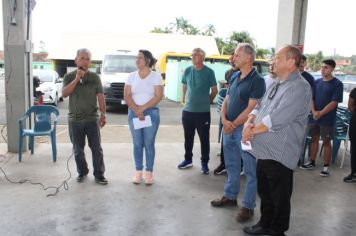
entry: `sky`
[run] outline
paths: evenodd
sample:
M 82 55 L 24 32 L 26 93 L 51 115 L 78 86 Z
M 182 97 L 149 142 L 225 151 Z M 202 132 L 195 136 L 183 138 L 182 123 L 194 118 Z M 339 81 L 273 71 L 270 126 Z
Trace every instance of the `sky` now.
M 127 1 L 111 0 L 36 0 L 37 3 L 32 13 L 32 25 L 33 41 L 35 45 L 35 52 L 38 48 L 40 39 L 47 45 L 51 43 L 53 39 L 66 32 L 92 32 L 143 33 L 148 32 L 155 27 L 164 27 L 175 21 L 175 17 L 182 17 L 186 19 L 193 25 L 202 28 L 210 23 L 216 27 L 216 36 L 224 38 L 229 37 L 232 31 L 248 31 L 260 48 L 268 48 L 275 47 L 276 42 L 278 5 L 279 0 L 221 0 L 217 1 L 187 0 L 174 1 L 170 0 L 131 0 Z M 315 53 L 320 50 L 327 56 L 337 54 L 347 56 L 356 55 L 356 33 L 354 29 L 356 4 L 356 0 L 309 0 L 304 51 L 306 53 Z M 3 48 L 3 39 L 2 30 L 0 30 L 0 47 Z

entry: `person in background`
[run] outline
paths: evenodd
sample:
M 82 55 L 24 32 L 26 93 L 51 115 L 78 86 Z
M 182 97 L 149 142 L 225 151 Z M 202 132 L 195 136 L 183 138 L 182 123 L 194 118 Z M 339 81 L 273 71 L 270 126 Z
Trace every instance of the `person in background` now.
M 337 63 L 332 59 L 327 59 L 322 62 L 321 73 L 323 78 L 316 80 L 313 89 L 313 99 L 311 108 L 312 116 L 309 120 L 308 134 L 312 137 L 312 141 L 310 149 L 310 162 L 301 166 L 300 168 L 306 170 L 311 170 L 315 168 L 315 162 L 319 148 L 319 140 L 321 136 L 323 141 L 324 157 L 324 164 L 320 174 L 323 178 L 329 176 L 329 166 L 331 161 L 332 151 L 331 141 L 334 133 L 334 129 L 336 118 L 336 112 L 338 104 L 343 101 L 343 83 L 332 74 Z
M 152 70 L 156 62 L 156 60 L 150 51 L 146 50 L 139 50 L 136 61 L 137 71 L 130 73 L 126 82 L 124 89 L 124 98 L 129 108 L 128 115 L 128 121 L 133 141 L 134 150 L 133 151 L 135 162 L 136 172 L 132 180 L 134 184 L 140 184 L 143 176 L 143 152 L 145 151 L 146 162 L 145 183 L 149 185 L 153 184 L 153 169 L 155 157 L 155 138 L 159 127 L 160 119 L 158 104 L 162 99 L 163 95 L 163 86 L 160 74 Z M 134 124 L 139 121 L 146 121 L 149 123 L 147 127 L 139 128 Z
M 72 143 L 78 174 L 77 181 L 82 182 L 85 180 L 89 172 L 88 165 L 85 158 L 85 154 L 84 150 L 86 137 L 87 137 L 89 146 L 92 152 L 92 155 L 95 180 L 98 184 L 106 185 L 108 182 L 104 175 L 105 167 L 103 157 L 103 152 L 101 144 L 100 128 L 104 127 L 106 123 L 106 108 L 102 84 L 99 77 L 96 73 L 89 71 L 89 66 L 91 62 L 91 53 L 88 49 L 84 48 L 78 50 L 76 55 L 75 62 L 77 66 L 77 69 L 65 75 L 63 82 L 63 96 L 64 98 L 69 96 L 69 102 L 68 125 L 70 137 Z M 98 110 L 100 111 L 100 115 L 98 115 Z
M 234 73 L 239 71 L 234 65 L 233 59 L 234 55 L 234 53 L 232 53 L 229 58 L 229 63 L 231 66 L 231 68 L 225 72 L 225 80 L 223 84 L 222 83 L 221 88 L 219 92 L 219 99 L 224 99 L 224 98 L 226 94 L 226 89 L 228 88 L 229 84 L 231 78 Z M 214 174 L 216 175 L 220 175 L 226 172 L 225 164 L 224 160 L 223 143 L 223 139 L 221 136 L 221 141 L 220 162 L 219 166 L 214 169 Z M 222 102 L 218 103 L 218 112 L 222 111 L 221 110 L 221 108 Z M 219 134 L 220 137 L 221 133 L 221 131 Z M 222 120 L 218 121 L 221 122 L 221 121 Z
M 356 182 L 356 126 L 355 128 L 356 122 L 356 108 L 355 110 L 356 104 L 356 88 L 354 88 L 350 93 L 348 103 L 348 109 L 351 113 L 351 117 L 349 127 L 349 136 L 351 145 L 350 148 L 351 169 L 351 173 L 343 179 L 345 183 Z
M 306 79 L 309 84 L 310 84 L 311 88 L 313 88 L 315 81 L 314 77 L 309 73 L 306 70 L 305 72 L 305 68 L 307 60 L 307 59 L 305 55 L 302 55 L 299 68 L 300 72 L 304 79 Z
M 210 127 L 211 121 L 210 108 L 210 104 L 212 104 L 217 93 L 217 85 L 215 75 L 213 70 L 205 65 L 204 66 L 205 52 L 200 48 L 195 48 L 192 53 L 192 62 L 193 66 L 188 67 L 184 72 L 182 79 L 183 86 L 182 103 L 185 104 L 182 113 L 182 122 L 184 130 L 184 142 L 185 152 L 184 159 L 178 166 L 179 169 L 185 169 L 193 166 L 192 158 L 193 156 L 193 149 L 195 130 L 197 130 L 200 139 L 201 151 L 201 172 L 204 174 L 208 174 L 209 170 L 208 166 L 210 149 Z

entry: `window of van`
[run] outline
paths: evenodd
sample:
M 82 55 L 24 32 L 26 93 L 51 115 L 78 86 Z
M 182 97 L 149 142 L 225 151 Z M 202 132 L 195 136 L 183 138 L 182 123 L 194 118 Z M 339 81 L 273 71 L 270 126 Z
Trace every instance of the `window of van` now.
M 136 56 L 126 55 L 108 55 L 104 57 L 103 72 L 112 73 L 130 73 L 136 70 Z

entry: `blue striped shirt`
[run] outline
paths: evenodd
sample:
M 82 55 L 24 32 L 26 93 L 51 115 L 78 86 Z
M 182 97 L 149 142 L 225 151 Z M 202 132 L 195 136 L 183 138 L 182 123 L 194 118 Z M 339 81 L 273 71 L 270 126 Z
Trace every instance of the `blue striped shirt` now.
M 257 106 L 251 113 L 257 116 L 253 124 L 262 123 L 269 128 L 268 132 L 255 135 L 251 143 L 252 147 L 251 154 L 259 159 L 268 159 L 278 161 L 290 169 L 294 170 L 297 166 L 301 150 L 306 128 L 308 115 L 309 114 L 312 95 L 310 86 L 307 81 L 303 78 L 298 70 L 296 70 L 289 75 L 285 81 L 281 81 L 277 78 L 269 87 L 263 98 L 259 100 Z M 272 98 L 273 92 L 276 88 L 279 83 L 277 90 Z

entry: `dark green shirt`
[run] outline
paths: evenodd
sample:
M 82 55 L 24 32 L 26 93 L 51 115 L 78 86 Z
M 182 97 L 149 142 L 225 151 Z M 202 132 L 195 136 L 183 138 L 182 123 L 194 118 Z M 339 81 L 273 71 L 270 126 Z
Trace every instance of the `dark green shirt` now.
M 82 83 L 78 83 L 74 91 L 69 97 L 69 111 L 68 115 L 69 121 L 84 122 L 97 121 L 99 116 L 98 113 L 97 94 L 103 93 L 103 90 L 100 78 L 97 74 L 89 71 L 85 75 L 82 80 Z M 75 78 L 76 74 L 76 70 L 65 75 L 63 83 L 63 87 L 64 87 L 71 83 Z
M 192 66 L 188 67 L 183 74 L 182 83 L 186 85 L 187 87 L 186 95 L 185 104 L 184 110 L 190 112 L 210 112 L 210 88 L 216 86 L 217 84 L 215 76 L 214 71 L 208 67 L 204 65 L 202 69 L 197 70 Z

